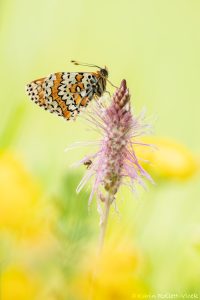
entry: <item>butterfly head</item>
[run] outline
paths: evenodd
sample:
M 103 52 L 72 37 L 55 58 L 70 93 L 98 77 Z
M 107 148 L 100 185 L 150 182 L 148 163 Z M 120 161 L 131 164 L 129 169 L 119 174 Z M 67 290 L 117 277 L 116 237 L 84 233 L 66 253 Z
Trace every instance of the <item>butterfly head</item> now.
M 106 68 L 100 68 L 100 71 L 99 72 L 101 76 L 102 77 L 106 79 L 108 78 L 108 70 L 106 66 L 104 67 Z

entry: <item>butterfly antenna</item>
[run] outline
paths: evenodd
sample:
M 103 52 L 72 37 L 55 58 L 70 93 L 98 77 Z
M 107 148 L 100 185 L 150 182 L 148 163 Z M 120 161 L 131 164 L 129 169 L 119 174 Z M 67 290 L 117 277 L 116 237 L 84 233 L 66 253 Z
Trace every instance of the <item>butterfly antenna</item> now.
M 79 65 L 92 67 L 96 67 L 100 69 L 102 68 L 98 66 L 93 64 L 84 63 L 73 60 L 71 60 L 71 64 L 72 63 L 75 65 Z
M 118 89 L 120 88 L 116 86 L 110 81 L 111 80 L 106 79 L 109 83 L 110 85 Z

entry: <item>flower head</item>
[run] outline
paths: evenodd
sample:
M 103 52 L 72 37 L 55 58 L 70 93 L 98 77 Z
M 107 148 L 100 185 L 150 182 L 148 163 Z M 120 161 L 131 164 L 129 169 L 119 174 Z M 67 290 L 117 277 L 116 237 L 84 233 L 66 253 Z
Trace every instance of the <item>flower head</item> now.
M 102 138 L 98 143 L 99 149 L 95 154 L 85 157 L 81 162 L 88 166 L 88 169 L 77 189 L 78 192 L 91 177 L 94 177 L 94 183 L 90 197 L 89 203 L 90 203 L 94 194 L 97 194 L 98 199 L 105 201 L 105 192 L 108 192 L 110 201 L 112 203 L 121 184 L 128 184 L 133 189 L 135 182 L 144 185 L 143 178 L 144 177 L 151 180 L 150 176 L 143 168 L 140 164 L 134 150 L 134 144 L 140 144 L 133 139 L 146 132 L 149 127 L 149 125 L 144 122 L 144 115 L 142 114 L 137 117 L 133 116 L 131 110 L 129 89 L 127 89 L 125 80 L 123 80 L 120 87 L 116 91 L 113 96 L 110 103 L 106 104 L 102 102 L 96 102 L 92 111 L 88 113 L 88 120 L 92 123 L 96 130 L 100 131 Z M 141 144 L 145 145 L 149 144 Z

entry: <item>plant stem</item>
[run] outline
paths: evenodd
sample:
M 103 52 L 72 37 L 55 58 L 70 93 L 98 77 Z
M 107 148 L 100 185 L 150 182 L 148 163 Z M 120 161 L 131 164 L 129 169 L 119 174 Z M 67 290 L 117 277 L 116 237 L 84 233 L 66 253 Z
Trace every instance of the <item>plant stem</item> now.
M 103 248 L 105 236 L 106 231 L 107 227 L 108 220 L 110 208 L 112 201 L 111 201 L 113 197 L 112 196 L 109 192 L 108 195 L 108 196 L 105 202 L 105 209 L 104 213 L 103 218 L 100 229 L 99 244 L 99 252 L 100 254 Z
M 109 214 L 111 203 L 112 205 L 113 195 L 109 193 L 108 194 L 105 200 L 105 208 L 103 216 L 103 219 L 100 227 L 99 244 L 98 254 L 100 258 L 100 256 L 101 252 L 103 248 L 107 226 Z M 95 279 L 98 272 L 97 267 L 97 265 L 95 265 L 94 268 L 91 280 L 91 284 L 89 294 L 89 300 L 93 300 L 94 299 L 95 287 L 94 289 L 95 283 Z

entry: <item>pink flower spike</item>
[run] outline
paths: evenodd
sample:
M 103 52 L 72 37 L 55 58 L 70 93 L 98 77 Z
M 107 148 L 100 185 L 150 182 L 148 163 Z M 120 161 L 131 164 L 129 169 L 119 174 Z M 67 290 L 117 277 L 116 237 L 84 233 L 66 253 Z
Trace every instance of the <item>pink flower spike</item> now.
M 87 169 L 86 173 L 78 188 L 78 192 L 85 184 L 85 183 L 93 177 L 94 181 L 89 201 L 89 205 L 95 193 L 98 201 L 105 202 L 109 199 L 110 204 L 115 200 L 115 196 L 121 184 L 129 185 L 133 190 L 133 184 L 138 183 L 144 186 L 143 177 L 152 182 L 153 182 L 150 176 L 139 163 L 139 162 L 134 151 L 134 144 L 138 145 L 149 146 L 151 145 L 141 143 L 134 139 L 149 130 L 149 125 L 145 123 L 143 113 L 136 117 L 132 114 L 131 110 L 130 95 L 126 85 L 126 81 L 122 80 L 120 87 L 116 90 L 109 103 L 102 103 L 101 99 L 97 102 L 95 102 L 91 111 L 89 111 L 86 118 L 97 132 L 100 132 L 101 138 L 98 151 L 93 155 L 85 157 L 82 161 L 86 165 L 88 161 Z M 88 157 L 90 157 L 89 162 Z

